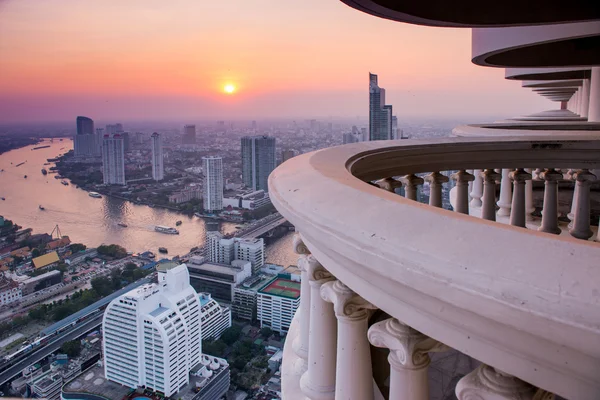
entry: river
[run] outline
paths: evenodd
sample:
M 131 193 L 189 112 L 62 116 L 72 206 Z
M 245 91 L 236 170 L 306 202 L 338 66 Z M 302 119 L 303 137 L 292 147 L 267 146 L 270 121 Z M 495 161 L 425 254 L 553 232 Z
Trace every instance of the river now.
M 170 256 L 186 254 L 192 247 L 201 246 L 204 242 L 206 231 L 205 221 L 201 218 L 191 217 L 161 208 L 153 208 L 106 196 L 99 199 L 89 197 L 88 192 L 76 188 L 72 185 L 64 186 L 53 174 L 43 175 L 40 169 L 52 167 L 45 164 L 47 159 L 56 157 L 73 148 L 73 142 L 68 139 L 43 142 L 39 144 L 10 151 L 0 155 L 0 185 L 0 197 L 5 197 L 5 201 L 0 201 L 0 215 L 26 228 L 32 228 L 34 233 L 51 233 L 57 224 L 61 234 L 69 236 L 72 242 L 82 243 L 88 246 L 96 247 L 101 244 L 118 244 L 133 252 L 151 251 L 157 252 L 159 247 L 167 247 Z M 285 265 L 296 263 L 291 243 L 291 233 L 281 238 L 267 247 L 267 262 Z M 177 220 L 184 222 L 178 228 L 180 235 L 162 234 L 154 231 L 154 225 L 162 225 L 174 227 Z M 234 232 L 236 224 L 225 222 L 220 225 L 221 232 L 226 233 Z M 47 148 L 33 150 L 33 147 L 51 145 Z M 119 223 L 128 224 L 127 228 L 119 227 Z M 46 210 L 40 210 L 39 205 L 43 206 Z

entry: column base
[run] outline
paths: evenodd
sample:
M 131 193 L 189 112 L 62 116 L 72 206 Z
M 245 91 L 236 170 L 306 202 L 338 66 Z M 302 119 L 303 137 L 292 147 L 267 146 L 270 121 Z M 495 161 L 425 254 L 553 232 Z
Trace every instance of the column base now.
M 329 386 L 325 387 L 313 386 L 308 380 L 308 373 L 304 373 L 300 379 L 300 387 L 304 395 L 306 395 L 308 399 L 313 400 L 335 400 L 335 386 Z

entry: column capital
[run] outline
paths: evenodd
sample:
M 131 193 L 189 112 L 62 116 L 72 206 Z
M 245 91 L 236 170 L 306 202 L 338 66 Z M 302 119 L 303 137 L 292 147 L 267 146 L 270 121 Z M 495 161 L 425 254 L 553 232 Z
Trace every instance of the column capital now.
M 510 400 L 514 399 L 531 400 L 541 400 L 552 399 L 553 395 L 547 392 L 539 390 L 535 387 L 515 377 L 498 370 L 488 365 L 482 364 L 473 371 L 461 379 L 456 386 L 456 395 L 459 400 L 477 399 L 486 400 Z
M 475 176 L 474 175 L 469 173 L 465 170 L 459 170 L 459 171 L 451 175 L 451 178 L 459 183 L 464 182 L 470 182 L 475 180 Z
M 393 317 L 376 323 L 371 326 L 368 331 L 368 338 L 372 345 L 379 347 L 390 349 L 389 361 L 392 366 L 397 368 L 415 370 L 425 369 L 430 363 L 429 352 L 440 352 L 450 350 L 447 346 L 402 323 Z
M 335 314 L 338 319 L 357 320 L 367 318 L 369 309 L 377 309 L 375 306 L 357 294 L 339 280 L 336 280 L 325 283 L 321 288 L 321 297 L 328 302 L 333 303 Z
M 310 252 L 304 242 L 300 234 L 299 233 L 295 233 L 293 237 L 293 249 L 296 254 L 302 255 L 306 255 L 310 254 Z
M 563 174 L 558 172 L 553 168 L 550 168 L 545 170 L 539 174 L 540 179 L 544 180 L 545 181 L 558 182 L 558 181 L 563 179 Z
M 415 175 L 416 174 L 410 174 L 400 178 L 400 180 L 404 185 L 414 187 L 418 185 L 422 185 L 424 183 L 424 179 Z
M 425 177 L 425 181 L 429 182 L 430 183 L 437 183 L 437 184 L 441 183 L 445 183 L 449 181 L 449 179 L 447 176 L 436 171 L 429 174 Z
M 587 169 L 582 169 L 575 171 L 575 173 L 571 175 L 575 181 L 580 182 L 591 182 L 595 181 L 597 177 Z
M 491 182 L 495 183 L 497 179 L 498 180 L 501 179 L 501 174 L 497 173 L 494 169 L 485 169 L 480 173 L 482 178 L 485 182 Z
M 308 255 L 305 259 L 304 267 L 306 270 L 308 276 L 309 282 L 312 286 L 313 283 L 320 284 L 333 280 L 334 276 L 321 265 L 316 258 L 312 255 Z
M 380 180 L 375 183 L 381 188 L 387 191 L 391 192 L 395 192 L 396 187 L 397 188 L 401 188 L 402 186 L 402 182 L 393 178 L 389 177 Z
M 509 173 L 510 179 L 514 181 L 515 182 L 524 182 L 532 179 L 532 175 L 524 170 L 523 168 L 519 168 Z

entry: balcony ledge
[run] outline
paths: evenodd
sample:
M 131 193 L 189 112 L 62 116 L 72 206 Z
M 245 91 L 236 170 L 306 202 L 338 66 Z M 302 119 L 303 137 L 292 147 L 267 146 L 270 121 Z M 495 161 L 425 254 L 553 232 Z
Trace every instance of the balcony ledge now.
M 580 167 L 600 164 L 600 142 L 591 137 L 580 139 L 564 136 L 560 151 L 537 138 L 495 138 L 474 139 L 456 138 L 426 141 L 367 142 L 336 147 L 297 156 L 276 169 L 269 178 L 270 195 L 275 206 L 298 229 L 309 249 L 330 272 L 371 303 L 416 329 L 472 357 L 560 395 L 568 393 L 571 398 L 595 399 L 600 391 L 600 268 L 600 246 L 594 243 L 550 235 L 487 221 L 418 203 L 369 185 L 362 181 L 410 173 L 465 168 L 500 168 L 518 164 L 524 167 L 538 167 L 542 159 L 557 168 Z M 547 142 L 555 145 L 561 138 Z

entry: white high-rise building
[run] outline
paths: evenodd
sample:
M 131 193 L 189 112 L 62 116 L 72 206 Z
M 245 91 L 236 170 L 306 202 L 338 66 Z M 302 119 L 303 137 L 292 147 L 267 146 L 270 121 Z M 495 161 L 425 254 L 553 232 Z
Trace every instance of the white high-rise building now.
M 125 185 L 124 154 L 124 140 L 120 134 L 112 134 L 114 135 L 105 134 L 102 145 L 103 175 L 103 180 L 104 184 Z
M 268 327 L 282 335 L 287 334 L 293 318 L 300 304 L 300 296 L 301 286 L 300 282 L 278 277 L 270 282 L 258 291 L 257 302 L 257 319 L 260 321 L 261 327 Z
M 235 260 L 241 260 L 250 262 L 252 266 L 252 274 L 257 273 L 264 264 L 264 238 L 254 239 L 226 238 L 219 232 L 210 232 L 207 237 L 207 243 L 209 258 L 210 262 L 225 264 L 229 264 Z
M 232 325 L 231 316 L 231 310 L 227 307 L 221 306 L 217 301 L 212 298 L 211 294 L 207 293 L 201 293 L 199 296 L 201 307 L 201 324 L 202 340 L 212 339 L 216 339 L 220 338 L 221 334 Z
M 167 397 L 177 392 L 189 382 L 189 371 L 201 362 L 201 345 L 200 302 L 197 293 L 191 285 L 188 270 L 184 263 L 172 269 L 158 273 L 158 283 L 143 285 L 111 301 L 104 314 L 102 326 L 104 334 L 104 367 L 106 379 L 134 388 L 142 386 L 161 392 Z
M 152 175 L 154 180 L 159 181 L 164 179 L 164 169 L 163 156 L 162 137 L 159 133 L 155 132 L 151 135 L 152 151 Z
M 204 187 L 203 202 L 204 210 L 211 212 L 214 211 L 218 211 L 223 209 L 223 190 L 224 186 L 223 181 L 223 174 L 222 157 L 209 156 L 211 157 L 203 157 Z

